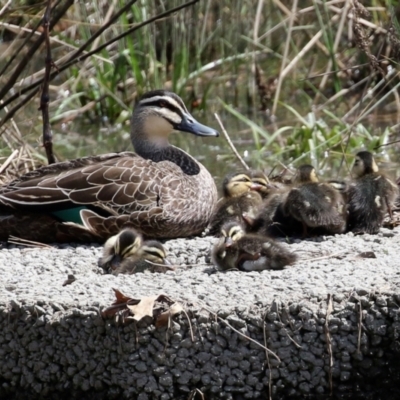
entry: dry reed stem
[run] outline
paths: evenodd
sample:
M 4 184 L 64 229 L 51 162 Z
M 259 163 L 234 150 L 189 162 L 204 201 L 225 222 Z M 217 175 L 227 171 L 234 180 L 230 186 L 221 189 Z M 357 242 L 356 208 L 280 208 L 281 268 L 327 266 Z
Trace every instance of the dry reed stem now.
M 291 38 L 292 31 L 297 9 L 298 0 L 293 0 L 292 9 L 290 14 L 289 23 L 285 46 L 284 51 L 280 72 L 278 77 L 278 81 L 276 90 L 272 109 L 271 114 L 274 116 L 276 113 L 277 106 L 284 77 L 283 73 L 282 73 L 286 65 L 290 46 Z M 275 0 L 276 3 L 279 0 Z
M 8 243 L 15 244 L 21 246 L 31 247 L 50 248 L 55 248 L 52 246 L 44 243 L 28 240 L 11 235 L 10 235 L 8 239 Z
M 346 0 L 344 6 L 341 10 L 341 16 L 336 34 L 332 52 L 336 54 L 339 44 L 342 39 L 342 34 L 344 29 L 344 25 L 351 5 L 351 0 Z M 320 93 L 324 89 L 328 78 L 327 74 L 323 76 L 323 77 L 320 83 L 319 87 Z M 326 73 L 331 72 L 333 64 L 332 58 L 330 58 L 326 69 Z M 335 62 L 339 61 L 339 58 L 335 57 Z M 318 100 L 319 92 L 316 97 Z
M 358 328 L 358 332 L 357 349 L 357 353 L 360 354 L 361 352 L 360 348 L 361 344 L 362 326 L 362 308 L 361 301 L 359 301 L 358 305 L 359 311 Z
M 9 6 L 11 4 L 12 0 L 8 0 L 6 4 L 1 8 L 0 12 L 0 16 L 2 15 Z
M 328 293 L 326 317 L 324 327 L 328 353 L 329 357 L 329 369 L 328 373 L 329 377 L 330 395 L 331 397 L 333 393 L 333 367 L 334 363 L 333 356 L 332 343 L 329 328 L 329 321 L 328 321 L 330 316 L 333 311 L 333 306 L 332 295 Z
M 269 355 L 267 351 L 265 352 L 268 368 L 269 372 L 268 387 L 268 399 L 271 400 L 272 400 L 272 374 L 270 362 L 269 357 Z M 266 328 L 266 325 L 265 321 L 266 315 L 265 315 L 263 323 L 263 335 L 265 347 L 267 348 Z
M 14 158 L 18 155 L 19 151 L 18 149 L 17 149 L 13 151 L 13 152 L 1 166 L 0 169 L 0 174 L 4 172 L 8 167 L 11 163 Z
M 235 147 L 228 134 L 224 126 L 217 113 L 214 113 L 214 115 L 217 120 L 225 137 L 225 138 L 227 141 L 232 150 L 245 169 L 247 170 L 251 169 L 249 167 L 240 155 Z

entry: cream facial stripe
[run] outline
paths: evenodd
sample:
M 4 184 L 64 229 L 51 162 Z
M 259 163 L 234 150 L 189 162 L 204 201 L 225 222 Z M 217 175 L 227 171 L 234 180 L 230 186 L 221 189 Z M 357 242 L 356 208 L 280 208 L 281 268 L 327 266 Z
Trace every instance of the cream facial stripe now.
M 177 124 L 181 122 L 182 120 L 182 119 L 179 114 L 167 108 L 159 108 L 157 111 L 157 113 L 162 115 L 167 120 Z
M 171 106 L 175 107 L 181 110 L 182 113 L 188 114 L 188 111 L 184 105 L 179 103 L 178 101 L 173 98 L 169 96 L 152 96 L 154 97 L 144 99 L 140 101 L 139 105 L 144 105 L 149 103 L 153 103 L 159 101 L 164 101 L 167 103 L 171 104 Z

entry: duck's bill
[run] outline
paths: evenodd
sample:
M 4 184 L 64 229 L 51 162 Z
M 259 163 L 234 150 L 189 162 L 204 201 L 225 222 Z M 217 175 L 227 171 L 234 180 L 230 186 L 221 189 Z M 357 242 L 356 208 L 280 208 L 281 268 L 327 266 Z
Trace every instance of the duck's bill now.
M 180 123 L 175 124 L 174 128 L 177 130 L 186 132 L 191 133 L 198 136 L 211 137 L 219 137 L 219 132 L 212 128 L 202 124 L 194 119 L 190 114 L 184 114 L 182 119 Z

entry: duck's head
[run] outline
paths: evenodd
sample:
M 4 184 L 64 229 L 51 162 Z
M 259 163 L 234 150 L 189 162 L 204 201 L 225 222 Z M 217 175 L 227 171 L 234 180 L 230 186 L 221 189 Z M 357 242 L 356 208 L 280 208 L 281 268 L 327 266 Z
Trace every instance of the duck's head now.
M 113 236 L 106 241 L 103 251 L 103 257 L 99 261 L 99 266 L 106 270 L 114 270 L 118 268 L 123 260 L 129 257 L 137 256 L 142 246 L 143 240 L 141 235 L 135 230 L 131 228 L 127 228 L 118 233 L 117 235 Z
M 160 242 L 153 240 L 149 240 L 144 242 L 140 249 L 138 254 L 141 259 L 149 261 L 152 263 L 159 264 L 170 265 L 170 263 L 167 259 L 167 252 Z
M 154 144 L 162 146 L 168 143 L 168 137 L 174 130 L 188 132 L 198 136 L 209 136 L 216 137 L 220 135 L 216 130 L 200 123 L 191 115 L 180 97 L 174 93 L 164 90 L 156 90 L 145 93 L 140 99 L 133 110 L 131 136 L 135 149 L 139 146 L 141 142 L 150 142 Z
M 251 179 L 254 184 L 259 185 L 261 190 L 268 190 L 270 183 L 270 182 L 267 176 L 262 171 L 258 170 L 255 170 L 251 171 Z
M 356 177 L 360 177 L 367 174 L 378 172 L 379 169 L 375 161 L 373 156 L 371 152 L 365 151 L 361 151 L 356 154 L 354 163 L 352 168 L 352 172 Z
M 266 197 L 273 191 L 277 189 L 279 189 L 280 186 L 276 184 L 270 182 L 269 178 L 267 177 L 265 173 L 259 170 L 253 170 L 251 173 L 251 179 L 253 183 L 253 184 L 258 186 L 258 188 L 252 189 L 259 191 L 261 195 L 265 198 Z
M 251 178 L 245 173 L 232 173 L 227 175 L 224 179 L 222 183 L 223 194 L 225 198 L 236 197 L 242 195 L 250 190 L 258 190 L 260 185 L 253 182 Z
M 245 229 L 243 225 L 239 222 L 237 221 L 230 221 L 221 226 L 221 235 L 224 240 L 225 247 L 229 247 L 234 243 L 236 242 L 245 235 Z
M 301 165 L 298 169 L 294 180 L 296 183 L 300 183 L 317 182 L 319 181 L 314 167 L 312 165 L 304 164 L 306 165 Z

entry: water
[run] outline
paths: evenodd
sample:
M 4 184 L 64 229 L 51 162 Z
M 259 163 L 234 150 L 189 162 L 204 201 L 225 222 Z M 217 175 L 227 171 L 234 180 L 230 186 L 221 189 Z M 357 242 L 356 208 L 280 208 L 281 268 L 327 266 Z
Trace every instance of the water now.
M 342 151 L 327 151 L 325 147 L 297 161 L 290 155 L 296 152 L 290 150 L 284 145 L 286 137 L 293 135 L 293 129 L 286 132 L 269 146 L 264 148 L 265 139 L 260 138 L 260 145 L 261 149 L 257 149 L 252 132 L 245 123 L 228 113 L 220 113 L 221 118 L 237 150 L 251 168 L 260 168 L 268 172 L 272 170 L 277 173 L 283 170 L 283 164 L 295 167 L 303 163 L 311 163 L 316 166 L 320 174 L 324 178 L 330 177 L 335 178 L 349 176 L 346 172 L 346 163 L 342 164 Z M 59 159 L 69 159 L 91 155 L 123 151 L 133 151 L 129 136 L 129 121 L 121 125 L 112 126 L 108 124 L 93 124 L 81 118 L 65 123 L 61 123 L 53 126 L 55 152 Z M 239 169 L 243 169 L 241 164 L 233 153 L 225 138 L 222 134 L 217 138 L 201 138 L 187 133 L 180 132 L 170 135 L 170 142 L 197 158 L 212 173 L 218 184 L 227 173 Z M 394 178 L 400 176 L 400 146 L 399 143 L 384 147 L 379 150 L 378 159 L 380 166 Z M 396 124 L 396 113 L 379 113 L 364 123 L 370 132 L 383 132 L 387 127 Z M 256 122 L 271 134 L 282 126 L 296 125 L 294 121 L 288 121 L 289 115 L 284 118 L 277 125 L 265 124 L 261 115 L 256 113 Z M 207 115 L 194 112 L 195 117 L 201 122 L 222 131 L 211 113 Z M 350 149 L 347 153 L 347 167 L 350 165 L 355 149 Z M 367 141 L 359 140 L 358 151 L 364 145 L 368 145 Z M 389 140 L 396 141 L 396 136 L 392 135 Z M 283 154 L 275 156 L 278 152 Z

